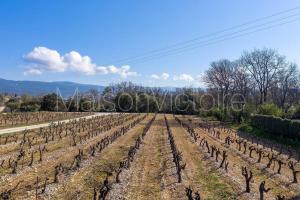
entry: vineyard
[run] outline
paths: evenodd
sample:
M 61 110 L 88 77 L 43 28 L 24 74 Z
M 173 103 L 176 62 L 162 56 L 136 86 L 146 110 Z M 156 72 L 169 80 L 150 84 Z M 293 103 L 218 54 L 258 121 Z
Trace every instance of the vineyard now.
M 32 115 L 0 116 L 0 126 L 7 127 L 66 119 L 75 119 L 66 122 L 52 123 L 45 127 L 8 134 L 0 135 L 0 199 L 60 199 L 69 200 L 73 199 L 110 200 L 134 199 L 147 200 L 165 199 L 170 200 L 182 199 L 193 200 L 208 199 L 212 200 L 235 199 L 248 199 L 285 200 L 300 199 L 300 153 L 296 150 L 248 135 L 231 129 L 221 123 L 208 121 L 197 117 L 191 116 L 164 114 L 119 114 L 97 115 L 87 118 L 91 113 L 41 113 Z
M 46 122 L 50 122 L 67 119 L 71 119 L 86 116 L 90 114 L 91 113 L 82 113 L 78 112 L 78 113 L 58 112 L 35 112 L 33 113 L 9 113 L 1 114 L 0 117 L 0 128 L 4 128 L 17 126 L 33 124 Z

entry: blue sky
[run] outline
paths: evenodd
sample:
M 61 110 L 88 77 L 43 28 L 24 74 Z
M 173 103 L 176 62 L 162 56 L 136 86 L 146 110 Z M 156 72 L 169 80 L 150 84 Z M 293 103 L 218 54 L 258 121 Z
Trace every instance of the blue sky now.
M 285 55 L 289 61 L 300 63 L 300 21 L 296 21 L 270 29 L 212 44 L 166 56 L 164 51 L 159 51 L 159 59 L 145 53 L 205 35 L 259 18 L 300 6 L 300 1 L 294 0 L 277 1 L 271 0 L 251 0 L 246 1 L 236 0 L 153 0 L 104 1 L 100 0 L 53 0 L 49 1 L 31 0 L 1 0 L 0 5 L 0 78 L 16 80 L 69 81 L 102 85 L 124 80 L 146 85 L 157 86 L 173 86 L 202 85 L 196 80 L 209 66 L 209 62 L 223 58 L 237 59 L 243 51 L 266 47 L 276 49 L 279 53 Z M 299 8 L 281 16 L 275 17 L 252 25 L 268 22 L 281 17 L 295 15 L 291 20 L 298 19 Z M 134 60 L 138 55 L 145 56 L 145 59 Z M 212 38 L 205 38 L 204 41 Z

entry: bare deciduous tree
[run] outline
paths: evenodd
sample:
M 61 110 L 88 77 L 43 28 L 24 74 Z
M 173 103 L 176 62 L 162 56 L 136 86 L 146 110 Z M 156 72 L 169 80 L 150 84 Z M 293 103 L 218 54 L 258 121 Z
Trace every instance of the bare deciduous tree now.
M 258 88 L 260 95 L 260 102 L 261 104 L 267 101 L 267 95 L 272 83 L 276 77 L 278 73 L 282 68 L 285 63 L 285 58 L 277 53 L 275 50 L 269 49 L 264 49 L 260 50 L 256 49 L 254 51 L 250 52 L 245 52 L 242 56 L 241 61 L 243 65 L 247 70 L 250 74 L 256 84 L 257 89 Z
M 287 63 L 285 67 L 278 72 L 276 79 L 271 90 L 272 98 L 281 108 L 284 108 L 286 103 L 288 99 L 289 96 L 290 98 L 293 94 L 295 89 L 299 88 L 299 74 L 297 69 L 297 65 L 293 63 Z
M 222 103 L 227 104 L 226 98 L 228 97 L 230 91 L 233 87 L 234 79 L 233 80 L 234 68 L 234 63 L 226 59 L 225 59 L 214 62 L 213 61 L 210 65 L 210 69 L 206 71 L 204 77 L 203 76 L 204 81 L 209 87 L 218 89 L 221 95 Z

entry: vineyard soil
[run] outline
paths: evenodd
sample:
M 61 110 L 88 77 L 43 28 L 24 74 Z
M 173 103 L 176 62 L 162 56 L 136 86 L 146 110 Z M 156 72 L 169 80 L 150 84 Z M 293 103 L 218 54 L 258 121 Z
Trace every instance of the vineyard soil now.
M 69 200 L 77 199 L 140 200 L 152 200 L 156 199 L 171 200 L 198 200 L 199 198 L 207 200 L 254 200 L 262 198 L 268 200 L 285 199 L 289 200 L 300 199 L 300 166 L 296 151 L 281 149 L 270 147 L 270 143 L 264 145 L 238 134 L 233 130 L 221 124 L 212 123 L 198 117 L 166 114 L 119 114 L 115 114 L 82 116 L 76 120 L 65 120 L 61 123 L 49 124 L 26 130 L 22 127 L 18 132 L 2 134 L 0 142 L 0 199 L 46 199 Z M 245 178 L 249 179 L 249 191 L 246 191 L 246 184 Z

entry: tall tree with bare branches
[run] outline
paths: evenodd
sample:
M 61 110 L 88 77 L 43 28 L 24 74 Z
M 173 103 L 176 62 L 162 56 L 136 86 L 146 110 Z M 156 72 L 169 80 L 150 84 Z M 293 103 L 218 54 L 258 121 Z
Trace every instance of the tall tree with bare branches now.
M 260 50 L 256 49 L 254 51 L 250 52 L 244 52 L 244 53 L 241 58 L 241 61 L 246 70 L 247 70 L 253 79 L 256 84 L 255 84 L 260 94 L 260 102 L 261 104 L 267 101 L 267 96 L 272 83 L 276 77 L 278 73 L 283 67 L 285 63 L 285 58 L 277 53 L 275 50 L 271 49 L 264 49 Z

